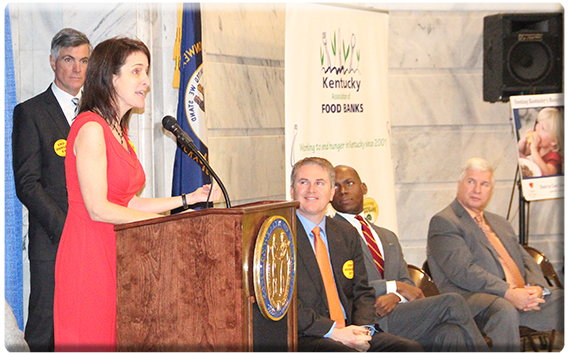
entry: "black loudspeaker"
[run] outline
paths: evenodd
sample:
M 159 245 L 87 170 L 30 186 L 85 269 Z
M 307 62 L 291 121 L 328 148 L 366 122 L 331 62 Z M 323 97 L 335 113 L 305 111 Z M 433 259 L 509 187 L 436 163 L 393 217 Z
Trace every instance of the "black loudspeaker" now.
M 483 83 L 483 101 L 494 102 L 499 101 L 508 102 L 511 95 L 554 93 L 562 93 L 563 61 L 563 13 L 540 13 L 522 14 L 501 14 L 484 17 Z

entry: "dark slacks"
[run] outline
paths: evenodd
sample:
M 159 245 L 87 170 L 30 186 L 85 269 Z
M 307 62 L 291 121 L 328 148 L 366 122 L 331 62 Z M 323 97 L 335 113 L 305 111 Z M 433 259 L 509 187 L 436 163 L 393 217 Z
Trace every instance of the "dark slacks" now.
M 55 260 L 39 261 L 31 259 L 30 264 L 31 293 L 30 293 L 28 317 L 25 329 L 25 339 L 29 346 L 31 351 L 35 351 L 50 352 L 54 351 L 54 333 L 53 312 L 55 277 Z

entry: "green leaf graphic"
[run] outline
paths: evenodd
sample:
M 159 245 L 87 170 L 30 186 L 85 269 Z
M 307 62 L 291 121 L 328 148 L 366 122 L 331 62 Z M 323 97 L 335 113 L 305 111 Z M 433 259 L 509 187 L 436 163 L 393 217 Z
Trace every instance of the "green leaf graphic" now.
M 332 48 L 333 56 L 336 56 L 336 32 L 334 32 L 334 38 L 331 46 Z

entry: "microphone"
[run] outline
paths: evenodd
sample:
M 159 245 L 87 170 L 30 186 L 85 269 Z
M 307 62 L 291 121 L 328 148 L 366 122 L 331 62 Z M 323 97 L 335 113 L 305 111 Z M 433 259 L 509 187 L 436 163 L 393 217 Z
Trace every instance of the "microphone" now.
M 226 201 L 226 207 L 231 208 L 229 196 L 224 185 L 221 180 L 213 170 L 207 161 L 198 149 L 190 137 L 179 125 L 174 117 L 167 115 L 162 120 L 162 124 L 164 128 L 174 134 L 178 142 L 183 147 L 183 151 L 190 156 L 189 150 L 194 154 L 205 167 L 217 182 L 223 194 Z
M 198 157 L 200 159 L 201 154 L 197 148 L 193 141 L 189 136 L 179 125 L 174 117 L 168 115 L 163 118 L 162 123 L 163 127 L 167 130 L 173 133 L 177 139 L 178 142 L 185 147 L 187 147 L 193 151 Z

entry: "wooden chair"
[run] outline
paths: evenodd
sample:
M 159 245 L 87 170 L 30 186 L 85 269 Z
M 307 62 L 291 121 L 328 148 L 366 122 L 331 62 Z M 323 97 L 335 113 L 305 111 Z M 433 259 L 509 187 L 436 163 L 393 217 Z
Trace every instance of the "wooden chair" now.
M 408 264 L 408 271 L 411 278 L 414 282 L 416 286 L 421 289 L 426 297 L 432 296 L 440 294 L 439 290 L 429 275 L 425 271 L 418 267 L 414 265 Z
M 555 330 L 547 331 L 537 331 L 525 326 L 520 326 L 519 329 L 523 351 L 525 350 L 527 341 L 533 351 L 538 352 L 538 350 L 533 338 L 538 337 L 541 343 L 542 349 L 547 348 L 549 353 L 552 351 L 554 339 L 555 339 Z M 536 249 L 529 246 L 524 246 L 525 250 L 530 254 L 541 268 L 545 278 L 549 285 L 558 287 L 559 288 L 564 288 L 552 265 L 543 253 L 542 253 Z
M 431 277 L 431 273 L 429 267 L 428 262 L 429 261 L 425 260 L 422 266 L 422 270 L 426 273 Z
M 547 331 L 537 331 L 531 328 L 524 326 L 519 326 L 519 332 L 521 340 L 521 351 L 526 351 L 526 345 L 527 341 L 534 352 L 540 352 L 534 341 L 534 338 L 539 338 L 540 342 L 541 349 L 547 348 L 548 352 L 552 352 L 554 339 L 555 339 L 555 330 Z
M 545 278 L 550 286 L 554 286 L 558 288 L 564 288 L 553 266 L 550 262 L 545 256 L 545 255 L 536 249 L 529 246 L 524 246 L 525 250 L 533 257 L 539 266 L 540 266 Z

